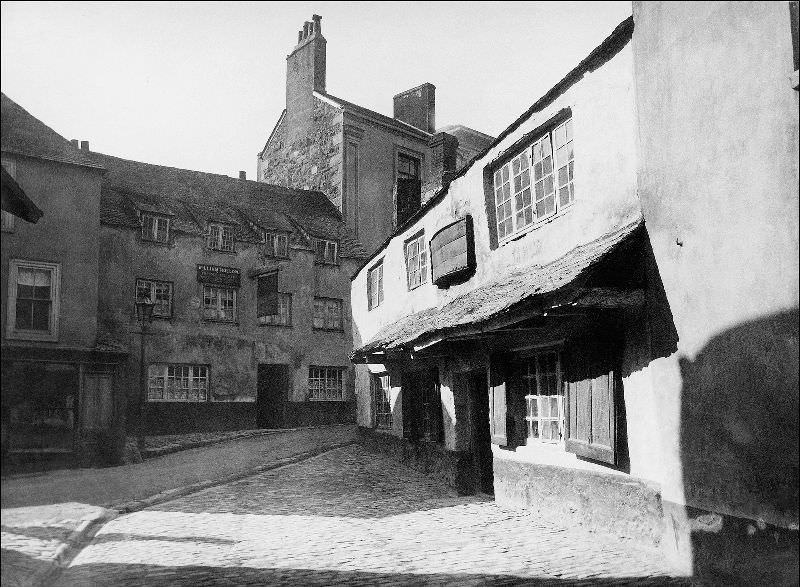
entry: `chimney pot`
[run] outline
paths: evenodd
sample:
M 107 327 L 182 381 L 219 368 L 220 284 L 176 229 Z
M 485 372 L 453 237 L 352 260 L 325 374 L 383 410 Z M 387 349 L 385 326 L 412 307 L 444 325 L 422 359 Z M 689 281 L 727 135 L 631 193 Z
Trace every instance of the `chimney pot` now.
M 314 24 L 314 30 L 317 35 L 321 35 L 321 21 L 322 17 L 319 15 L 315 14 L 312 16 L 312 20 Z
M 239 173 L 239 179 L 242 180 L 246 180 L 246 171 L 240 170 Z
M 304 39 L 308 37 L 310 32 L 311 23 L 309 21 L 305 21 L 304 24 L 303 33 L 303 37 Z
M 303 39 L 303 32 L 304 31 L 300 30 L 298 32 L 298 45 Z
M 80 141 L 80 149 L 83 151 L 89 151 L 89 141 Z

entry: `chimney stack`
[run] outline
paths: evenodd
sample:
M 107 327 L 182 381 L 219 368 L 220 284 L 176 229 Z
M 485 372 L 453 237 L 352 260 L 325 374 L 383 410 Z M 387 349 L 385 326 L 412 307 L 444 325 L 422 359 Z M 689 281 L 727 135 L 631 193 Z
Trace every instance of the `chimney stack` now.
M 447 173 L 451 173 L 456 171 L 457 159 L 457 151 L 459 143 L 458 138 L 450 134 L 443 132 L 439 132 L 433 136 L 429 142 L 429 146 L 432 150 L 431 175 L 433 179 L 444 178 Z
M 239 179 L 242 180 L 246 180 L 246 171 L 242 170 L 240 170 L 239 173 Z
M 89 151 L 89 141 L 80 141 L 80 149 L 83 151 Z
M 325 93 L 326 81 L 326 41 L 321 32 L 321 16 L 314 14 L 311 21 L 305 21 L 302 28 L 298 33 L 298 43 L 287 57 L 286 106 L 287 141 L 290 143 L 309 134 L 314 104 L 313 92 Z
M 394 118 L 431 134 L 435 132 L 435 86 L 429 82 L 398 94 L 394 96 Z
M 79 140 L 77 139 L 72 139 L 70 142 L 76 149 L 79 148 Z

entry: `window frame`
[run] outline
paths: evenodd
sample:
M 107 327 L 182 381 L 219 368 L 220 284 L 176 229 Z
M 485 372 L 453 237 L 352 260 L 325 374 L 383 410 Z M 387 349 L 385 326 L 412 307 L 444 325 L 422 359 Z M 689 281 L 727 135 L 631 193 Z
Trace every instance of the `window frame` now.
M 312 320 L 312 325 L 315 330 L 334 331 L 344 331 L 344 300 L 340 298 L 334 298 L 318 296 L 314 296 L 314 302 Z M 338 317 L 339 326 L 330 326 L 326 324 L 328 315 L 328 304 L 332 302 L 337 303 L 338 307 L 339 319 Z M 322 326 L 317 326 L 317 302 L 322 302 L 324 304 L 324 311 L 322 317 L 323 322 Z
M 170 240 L 171 218 L 166 215 L 142 211 L 140 215 L 141 234 L 140 235 L 142 241 L 163 245 L 168 245 Z M 158 221 L 162 220 L 165 222 L 165 236 L 164 240 L 160 240 L 157 238 L 158 232 Z M 146 236 L 146 219 L 151 219 L 153 221 L 151 234 Z
M 279 308 L 279 314 L 269 314 L 259 315 L 257 309 L 257 321 L 259 326 L 292 327 L 293 325 L 292 293 L 282 292 L 277 292 Z M 287 316 L 286 321 L 282 322 L 272 320 L 268 321 L 262 319 L 282 316 L 281 310 L 282 306 L 287 308 L 286 315 Z M 288 303 L 283 303 L 288 299 Z
M 503 245 L 539 227 L 569 211 L 576 203 L 574 174 L 575 158 L 574 118 L 571 109 L 565 108 L 544 124 L 527 134 L 508 149 L 496 162 L 486 168 L 486 184 L 487 206 L 490 210 L 491 235 L 498 240 L 492 247 Z M 530 204 L 532 208 L 532 222 L 525 222 L 525 201 L 524 192 L 530 189 Z M 537 146 L 543 146 L 546 140 L 549 145 L 549 155 L 544 155 L 540 160 L 536 161 Z M 549 212 L 536 204 L 553 199 L 553 210 Z M 526 158 L 528 163 L 527 169 L 520 164 L 519 173 L 514 173 L 515 163 L 522 158 Z M 564 144 L 557 148 L 556 139 L 563 127 Z M 568 201 L 562 203 L 560 189 L 567 187 Z M 541 161 L 543 174 L 537 180 L 536 167 Z M 562 185 L 559 175 L 560 169 L 565 169 L 566 181 Z M 536 187 L 539 182 L 542 186 L 541 197 L 537 196 Z M 550 170 L 545 173 L 547 156 L 550 158 Z M 525 183 L 522 173 L 527 170 L 529 184 Z M 549 180 L 553 191 L 545 193 Z M 506 215 L 506 206 L 511 211 Z M 562 153 L 556 152 L 563 148 Z M 503 206 L 503 212 L 498 211 Z M 561 160 L 565 155 L 566 161 Z M 515 181 L 519 177 L 519 184 Z
M 263 251 L 266 257 L 284 259 L 289 258 L 289 233 L 287 232 L 267 230 L 261 230 L 261 243 L 263 245 Z M 277 246 L 279 239 L 283 239 L 285 242 L 284 249 L 286 254 L 280 255 L 277 251 L 280 247 Z M 269 238 L 273 238 L 273 244 L 270 248 L 268 240 Z
M 524 364 L 524 371 L 521 375 L 524 395 L 526 428 L 525 435 L 525 442 L 526 446 L 539 445 L 552 445 L 564 448 L 566 439 L 566 393 L 562 350 L 560 346 L 539 348 L 525 355 L 521 360 Z M 555 371 L 541 372 L 540 367 L 540 359 L 548 355 L 555 355 Z M 556 394 L 543 394 L 542 378 L 555 376 L 556 382 Z M 543 438 L 543 422 L 557 423 L 558 438 Z M 555 399 L 557 414 L 553 417 L 552 412 L 553 399 Z M 539 435 L 532 435 L 534 421 Z M 547 416 L 543 416 L 543 405 L 547 405 Z M 532 407 L 535 401 L 536 413 L 532 414 Z M 533 364 L 534 370 L 530 372 Z
M 147 385 L 146 402 L 151 403 L 206 403 L 212 401 L 210 365 L 206 364 L 171 363 L 149 363 L 147 371 Z M 188 369 L 188 378 L 180 377 L 181 380 L 188 379 L 189 386 L 180 385 L 181 390 L 186 390 L 186 398 L 166 398 L 170 378 L 177 380 L 177 369 Z M 190 394 L 194 387 L 193 382 L 205 379 L 205 398 L 200 400 L 200 386 L 197 387 L 197 399 L 191 399 Z M 152 397 L 151 389 L 161 389 L 161 398 Z M 205 369 L 205 376 L 195 375 L 195 370 Z M 163 368 L 161 374 L 153 374 L 156 368 Z M 161 380 L 161 385 L 154 386 L 151 382 Z M 174 371 L 170 377 L 170 369 Z
M 313 237 L 313 242 L 315 258 L 315 264 L 338 265 L 339 263 L 339 241 L 335 239 L 322 238 L 318 237 Z M 333 260 L 330 260 L 328 254 L 330 248 L 333 248 Z M 320 254 L 320 245 L 322 242 L 322 254 Z
M 6 338 L 10 339 L 53 342 L 58 341 L 60 321 L 60 294 L 61 264 L 41 261 L 21 259 L 9 259 L 7 309 Z M 50 271 L 50 308 L 48 316 L 49 330 L 44 331 L 29 329 L 17 329 L 17 317 L 18 280 L 20 268 L 35 270 Z
M 393 430 L 393 418 L 391 402 L 391 394 L 392 384 L 391 377 L 387 371 L 379 374 L 374 373 L 370 373 L 370 390 L 372 409 L 372 415 L 373 427 L 380 430 Z M 379 400 L 378 391 L 380 391 L 380 402 Z M 385 377 L 385 386 L 382 384 Z
M 367 271 L 367 289 L 368 311 L 370 311 L 380 306 L 384 300 L 383 287 L 383 257 Z M 373 284 L 373 274 L 376 275 L 375 284 Z M 375 298 L 375 302 L 373 305 L 373 293 L 376 293 Z
M 346 367 L 309 365 L 307 394 L 308 401 L 318 401 L 322 402 L 331 401 L 337 401 L 341 402 L 345 401 L 344 396 L 344 382 Z M 320 382 L 321 386 L 316 387 L 312 386 L 312 381 Z M 335 397 L 329 397 L 329 390 L 333 390 Z M 321 392 L 324 397 L 320 397 L 316 392 Z M 331 380 L 333 380 L 333 385 L 329 385 Z M 333 378 L 328 376 L 334 374 Z
M 232 253 L 236 252 L 235 242 L 234 225 L 228 223 L 218 222 L 208 222 L 205 235 L 206 239 L 206 248 L 217 252 Z M 226 232 L 229 232 L 229 248 L 226 244 Z M 217 233 L 216 236 L 211 236 L 216 228 Z M 214 242 L 211 241 L 213 237 Z
M 404 254 L 406 265 L 407 289 L 411 291 L 427 283 L 427 277 L 429 262 L 429 254 L 426 244 L 424 230 L 417 233 L 405 241 L 404 246 Z M 412 245 L 416 247 L 416 256 L 415 267 L 411 266 L 409 252 Z M 418 280 L 416 283 L 412 283 L 412 275 L 416 275 Z
M 409 152 L 403 150 L 397 149 L 395 160 L 395 182 L 399 179 L 405 179 L 422 180 L 422 166 L 423 158 L 421 154 L 412 154 Z M 401 160 L 412 161 L 416 169 L 416 176 L 401 172 Z
M 238 315 L 238 288 L 222 286 L 210 284 L 201 284 L 202 290 L 202 304 L 203 320 L 209 322 L 232 323 L 236 323 Z M 218 294 L 214 297 L 217 301 L 216 313 L 223 311 L 222 304 L 222 298 L 218 293 L 224 291 L 233 293 L 233 299 L 232 318 L 208 317 L 205 312 L 211 308 L 206 306 L 206 289 L 217 290 Z
M 140 282 L 150 283 L 150 294 L 148 298 L 153 303 L 155 299 L 155 287 L 158 285 L 165 285 L 169 286 L 169 314 L 162 314 L 157 312 L 157 306 L 154 306 L 152 317 L 160 319 L 170 319 L 173 317 L 174 307 L 174 282 L 147 278 L 140 278 L 136 277 L 134 283 L 134 304 L 140 300 L 138 295 Z

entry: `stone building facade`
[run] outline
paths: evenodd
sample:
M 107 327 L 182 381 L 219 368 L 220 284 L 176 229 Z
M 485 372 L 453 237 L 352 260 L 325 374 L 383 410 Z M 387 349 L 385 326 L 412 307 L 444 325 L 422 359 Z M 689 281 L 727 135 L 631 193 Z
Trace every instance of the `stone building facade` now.
M 420 193 L 413 197 L 424 198 L 449 179 L 446 173 L 456 171 L 456 164 L 466 162 L 491 141 L 492 137 L 460 125 L 448 127 L 449 140 L 445 141 L 435 126 L 435 87 L 428 82 L 394 96 L 394 117 L 389 117 L 332 95 L 326 89 L 326 41 L 321 30 L 321 17 L 315 15 L 298 34 L 298 42 L 287 58 L 286 105 L 257 159 L 258 181 L 295 188 L 317 190 L 325 193 L 341 212 L 349 228 L 368 250 L 376 249 L 396 227 L 398 221 L 393 216 L 397 179 L 417 179 L 420 183 Z M 452 156 L 441 153 L 446 148 L 452 151 Z M 461 138 L 465 144 L 459 148 Z
M 798 274 L 797 93 L 792 80 L 792 38 L 788 6 L 716 3 L 698 11 L 687 3 L 634 3 L 634 14 L 413 215 L 361 267 L 352 282 L 358 421 L 366 439 L 465 492 L 493 492 L 498 501 L 659 545 L 690 573 L 719 572 L 757 582 L 783 576 L 797 552 Z M 744 129 L 731 124 L 725 106 L 746 105 L 752 115 Z M 724 76 L 708 78 L 708 63 L 732 63 Z M 690 129 L 715 129 L 686 144 Z M 751 214 L 750 195 L 770 202 Z M 739 170 L 743 148 L 753 167 Z
M 115 339 L 125 341 L 132 352 L 126 366 L 125 388 L 131 407 L 131 431 L 140 420 L 148 433 L 292 426 L 352 422 L 354 418 L 353 370 L 347 359 L 351 341 L 349 278 L 365 253 L 344 226 L 340 214 L 322 193 L 282 188 L 243 179 L 135 162 L 93 152 L 92 159 L 108 170 L 103 182 L 100 241 L 99 327 Z M 142 334 L 134 303 L 143 297 L 155 303 L 154 318 Z M 143 390 L 140 379 L 143 366 L 145 383 Z
M 3 191 L 2 255 L 0 292 L 2 324 L 2 437 L 4 466 L 74 465 L 103 465 L 119 461 L 124 447 L 125 399 L 118 391 L 126 349 L 107 340 L 98 329 L 100 194 L 104 168 L 4 94 L 2 98 L 2 145 Z M 7 188 L 26 195 L 39 210 L 40 219 L 34 224 L 6 212 Z

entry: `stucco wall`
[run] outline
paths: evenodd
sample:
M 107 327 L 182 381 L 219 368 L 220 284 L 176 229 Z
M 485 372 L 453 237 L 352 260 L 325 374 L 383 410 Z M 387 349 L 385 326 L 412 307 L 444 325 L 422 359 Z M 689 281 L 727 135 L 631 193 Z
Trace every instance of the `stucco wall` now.
M 129 397 L 136 397 L 139 389 L 139 327 L 135 320 L 134 291 L 136 277 L 173 281 L 173 318 L 167 319 L 155 318 L 148 329 L 145 362 L 209 364 L 211 368 L 210 376 L 211 398 L 213 402 L 254 402 L 257 395 L 257 370 L 260 363 L 289 365 L 294 375 L 290 401 L 303 402 L 307 399 L 308 365 L 348 367 L 345 377 L 345 400 L 352 401 L 353 377 L 348 355 L 352 347 L 349 308 L 349 275 L 354 269 L 352 260 L 344 258 L 339 266 L 315 265 L 313 251 L 292 247 L 289 262 L 262 258 L 259 246 L 236 242 L 236 254 L 205 250 L 204 239 L 176 234 L 170 246 L 142 243 L 137 232 L 103 225 L 101 232 L 101 288 L 99 317 L 101 328 L 128 342 L 131 349 L 129 370 L 137 376 L 129 379 Z M 237 294 L 237 321 L 233 323 L 208 322 L 202 319 L 202 285 L 197 280 L 197 263 L 240 268 L 241 284 Z M 257 281 L 247 276 L 251 269 L 280 266 L 278 285 L 279 292 L 292 293 L 292 326 L 259 326 L 256 315 Z M 343 298 L 343 328 L 342 332 L 313 329 L 313 300 L 315 296 Z
M 638 184 L 648 231 L 677 339 L 677 347 L 656 355 L 648 371 L 659 421 L 663 498 L 721 512 L 783 524 L 797 524 L 798 442 L 798 93 L 789 85 L 793 68 L 788 2 L 710 3 L 634 2 L 634 41 L 638 134 L 641 156 Z
M 2 334 L 4 343 L 21 343 L 25 345 L 52 347 L 63 346 L 89 348 L 94 346 L 97 328 L 98 265 L 100 180 L 102 176 L 99 170 L 18 156 L 13 158 L 16 163 L 16 180 L 44 214 L 35 225 L 16 218 L 14 232 L 2 232 L 2 282 L 0 289 L 2 300 Z M 6 330 L 9 263 L 12 258 L 60 263 L 61 276 L 59 334 L 57 343 L 7 340 Z

